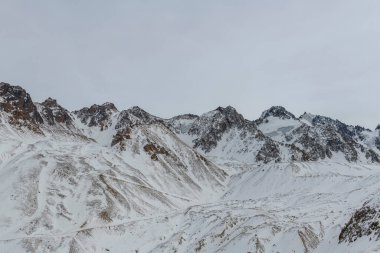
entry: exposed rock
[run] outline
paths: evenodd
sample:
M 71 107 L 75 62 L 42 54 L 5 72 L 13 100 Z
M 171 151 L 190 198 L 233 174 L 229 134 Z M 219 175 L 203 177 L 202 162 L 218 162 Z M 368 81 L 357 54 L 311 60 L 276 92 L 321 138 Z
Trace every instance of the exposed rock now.
M 262 117 L 256 121 L 259 129 L 267 129 L 272 123 L 274 126 L 279 125 L 278 129 L 269 128 L 271 132 L 265 133 L 271 136 L 276 136 L 276 140 L 280 142 L 290 149 L 291 159 L 297 161 L 314 161 L 333 158 L 333 154 L 342 153 L 347 161 L 352 162 L 356 162 L 360 157 L 364 157 L 371 162 L 379 162 L 380 158 L 377 153 L 362 144 L 366 141 L 367 135 L 371 130 L 358 126 L 353 126 L 347 125 L 337 120 L 322 116 L 304 113 L 298 120 L 294 117 L 282 107 L 273 107 L 262 114 Z M 277 118 L 275 119 L 267 118 L 270 116 Z
M 112 114 L 118 111 L 117 110 L 117 109 L 113 103 L 108 103 L 108 102 L 101 105 L 97 105 L 95 104 L 93 105 L 89 108 L 86 107 L 74 112 L 75 115 L 80 119 L 83 124 L 85 124 L 90 127 L 95 127 L 93 126 L 99 127 L 102 131 L 110 127 L 112 123 L 111 118 Z
M 295 119 L 296 117 L 291 113 L 287 111 L 284 107 L 280 106 L 274 106 L 269 109 L 263 112 L 261 116 L 257 121 L 256 123 L 259 124 L 269 117 L 276 117 L 282 119 Z
M 150 155 L 152 160 L 156 161 L 158 160 L 158 156 L 156 155 L 160 154 L 169 155 L 169 152 L 164 148 L 159 146 L 159 145 L 153 143 L 149 143 L 144 146 L 144 151 Z
M 220 107 L 214 110 L 198 116 L 194 115 L 183 115 L 167 120 L 166 123 L 170 129 L 175 132 L 184 135 L 188 135 L 192 141 L 191 146 L 206 153 L 213 152 L 217 147 L 220 153 L 216 154 L 225 157 L 227 156 L 234 159 L 241 159 L 252 162 L 257 161 L 267 162 L 280 160 L 279 153 L 275 142 L 258 130 L 256 126 L 255 122 L 247 120 L 232 107 L 228 105 L 226 108 Z
M 377 207 L 364 205 L 363 207 L 356 211 L 345 226 L 343 227 L 339 236 L 339 243 L 343 242 L 347 242 L 351 243 L 364 236 L 370 237 L 373 239 L 378 240 L 380 237 L 380 223 L 379 225 L 380 217 L 380 208 Z
M 118 144 L 120 145 L 120 150 L 124 151 L 125 149 L 125 141 L 129 139 L 131 139 L 131 129 L 127 127 L 128 128 L 124 128 L 117 131 L 116 135 L 114 135 L 111 144 L 111 146 L 114 146 Z
M 306 227 L 304 227 L 298 231 L 298 234 L 303 244 L 304 248 L 304 252 L 307 253 L 311 252 L 319 246 L 320 241 L 317 234 L 312 230 L 312 227 L 308 226 Z
M 261 162 L 267 163 L 272 161 L 279 162 L 281 161 L 280 154 L 279 146 L 273 141 L 271 140 L 267 140 L 261 148 L 256 156 L 256 161 Z
M 12 86 L 7 83 L 0 83 L 0 110 L 8 113 L 9 117 L 9 123 L 16 126 L 21 127 L 25 127 L 32 131 L 36 133 L 42 134 L 39 124 L 43 124 L 43 120 L 32 100 L 29 94 L 22 88 L 18 86 Z
M 369 151 L 368 149 L 365 155 L 367 159 L 374 163 L 374 162 L 379 163 L 380 163 L 380 159 L 379 155 L 375 152 L 373 150 L 369 149 Z
M 378 150 L 380 150 L 380 137 L 377 137 L 375 140 L 375 145 Z
M 48 99 L 41 103 L 42 108 L 41 113 L 42 116 L 46 122 L 50 125 L 54 125 L 57 123 L 64 124 L 68 126 L 72 126 L 73 121 L 70 115 L 69 116 L 69 111 L 65 109 L 58 104 L 56 100 L 49 97 Z
M 133 127 L 137 125 L 144 125 L 158 123 L 163 123 L 163 120 L 148 113 L 139 107 L 136 106 L 129 109 L 121 111 L 119 115 L 117 120 L 117 124 L 115 125 L 115 129 L 119 129 L 125 127 Z
M 188 134 L 198 136 L 194 141 L 194 147 L 199 148 L 205 152 L 209 152 L 216 147 L 218 143 L 221 139 L 224 133 L 232 128 L 243 129 L 251 133 L 251 134 L 255 134 L 257 130 L 255 124 L 247 120 L 232 107 L 229 106 L 225 108 L 219 107 L 215 110 L 208 113 L 204 114 L 195 120 L 188 132 Z

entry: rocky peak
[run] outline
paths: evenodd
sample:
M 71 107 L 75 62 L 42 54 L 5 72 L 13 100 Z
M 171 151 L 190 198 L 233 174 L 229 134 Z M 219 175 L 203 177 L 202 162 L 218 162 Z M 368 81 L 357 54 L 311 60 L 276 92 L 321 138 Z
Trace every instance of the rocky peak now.
M 243 116 L 236 111 L 236 109 L 231 106 L 228 106 L 224 108 L 223 107 L 219 107 L 215 110 L 220 113 L 221 117 L 222 115 L 226 121 L 231 124 L 240 124 L 244 122 L 245 122 L 245 120 Z M 218 116 L 218 114 L 217 114 L 214 116 Z
M 50 96 L 48 99 L 41 103 L 42 110 L 41 108 L 40 113 L 46 122 L 50 125 L 54 125 L 57 123 L 65 124 L 68 126 L 72 125 L 73 120 L 72 119 L 68 110 L 67 110 L 58 104 L 56 99 L 52 99 Z
M 344 139 L 348 139 L 352 138 L 356 136 L 356 131 L 355 127 L 347 125 L 343 123 L 338 120 L 335 120 L 328 117 L 318 115 L 313 118 L 312 122 L 313 126 L 314 126 L 325 131 L 334 131 L 340 134 Z M 356 129 L 360 131 L 359 127 Z
M 212 111 L 203 114 L 194 122 L 193 126 L 189 129 L 189 134 L 197 135 L 213 130 L 220 132 L 224 132 L 224 131 L 229 129 L 234 126 L 241 126 L 245 121 L 244 117 L 240 114 L 239 114 L 233 107 L 229 106 L 225 108 L 219 107 Z
M 216 147 L 217 143 L 221 140 L 223 134 L 233 128 L 242 129 L 246 132 L 248 131 L 253 134 L 257 131 L 255 123 L 247 120 L 232 107 L 230 106 L 224 107 L 226 108 L 221 107 L 209 112 L 202 115 L 194 121 L 188 132 L 188 134 L 198 137 L 194 141 L 194 147 L 199 148 L 207 152 Z
M 230 126 L 241 126 L 248 121 L 241 115 L 241 114 L 236 111 L 236 109 L 231 106 L 226 106 L 228 107 L 219 107 L 215 109 L 215 110 L 208 113 L 202 115 L 201 118 L 207 119 L 212 121 L 214 122 L 225 123 Z
M 177 120 L 194 120 L 200 117 L 198 115 L 190 114 L 181 114 L 183 115 L 179 115 L 174 117 L 170 119 L 168 119 L 172 121 Z
M 107 102 L 101 105 L 99 105 L 95 104 L 90 107 L 91 108 L 85 107 L 77 111 L 74 111 L 74 113 L 81 121 L 83 123 L 90 127 L 100 127 L 102 131 L 106 129 L 110 126 L 112 125 L 111 118 L 112 114 L 116 113 L 118 111 L 114 104 L 109 102 Z
M 106 110 L 106 111 L 110 111 L 117 112 L 118 111 L 116 107 L 113 103 L 109 102 L 106 102 L 99 106 L 100 108 Z
M 377 126 L 375 130 L 380 130 L 380 124 L 378 125 Z
M 8 113 L 9 117 L 9 123 L 14 125 L 26 127 L 31 130 L 37 133 L 42 133 L 38 125 L 43 123 L 43 120 L 32 100 L 30 96 L 24 89 L 19 86 L 13 86 L 7 83 L 2 82 L 0 85 L 0 110 Z
M 116 112 L 118 111 L 114 104 L 109 102 L 107 102 L 100 105 L 94 104 L 89 108 L 86 107 L 78 111 L 79 113 L 80 111 L 87 112 L 93 114 L 95 114 L 105 112 Z
M 51 108 L 55 107 L 59 107 L 59 106 L 56 99 L 52 99 L 50 96 L 49 98 L 45 100 L 45 101 L 41 103 L 43 106 Z
M 287 111 L 284 107 L 280 106 L 272 106 L 271 108 L 263 112 L 260 118 L 262 120 L 267 118 L 271 116 L 274 117 L 276 117 L 282 119 L 296 119 L 296 117 L 291 113 Z
M 151 118 L 155 118 L 157 117 L 153 116 L 141 108 L 137 106 L 134 106 L 126 110 L 129 114 L 134 115 L 136 117 L 144 120 L 145 119 L 147 120 Z
M 363 133 L 369 130 L 359 126 L 353 126 L 347 125 L 337 120 L 332 119 L 328 117 L 317 115 L 308 116 L 308 114 L 304 114 L 299 118 L 308 121 L 307 127 L 303 125 L 292 132 L 292 134 L 288 136 L 293 144 L 297 144 L 297 148 L 292 147 L 294 157 L 303 157 L 299 160 L 315 160 L 328 158 L 332 158 L 333 154 L 337 152 L 343 153 L 347 161 L 352 162 L 356 162 L 360 158 L 359 154 L 362 153 L 368 161 L 377 163 L 380 161 L 380 157 L 372 150 L 366 147 L 361 144 L 365 137 Z M 301 156 L 294 153 L 298 153 L 301 152 Z
M 118 117 L 118 121 L 115 127 L 117 129 L 119 129 L 125 127 L 132 127 L 136 125 L 140 125 L 158 123 L 163 123 L 163 121 L 161 118 L 154 116 L 137 106 L 135 106 L 125 110 L 121 111 Z

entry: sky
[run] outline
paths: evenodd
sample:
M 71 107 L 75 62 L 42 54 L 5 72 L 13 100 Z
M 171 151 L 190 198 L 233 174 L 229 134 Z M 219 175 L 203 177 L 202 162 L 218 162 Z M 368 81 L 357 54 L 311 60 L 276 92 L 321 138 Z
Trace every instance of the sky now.
M 63 107 L 72 110 L 109 101 L 114 103 L 120 110 L 136 105 L 155 115 L 166 118 L 183 113 L 200 114 L 214 109 L 219 106 L 233 106 L 248 119 L 257 119 L 263 111 L 274 105 L 281 105 L 297 116 L 305 112 L 329 116 L 350 124 L 363 126 L 373 129 L 380 123 L 380 0 L 355 1 L 347 0 L 290 1 L 282 0 L 219 1 L 143 0 L 130 1 L 78 0 L 0 0 L 0 81 L 22 86 L 30 93 L 34 101 L 42 101 L 48 97 L 56 98 Z

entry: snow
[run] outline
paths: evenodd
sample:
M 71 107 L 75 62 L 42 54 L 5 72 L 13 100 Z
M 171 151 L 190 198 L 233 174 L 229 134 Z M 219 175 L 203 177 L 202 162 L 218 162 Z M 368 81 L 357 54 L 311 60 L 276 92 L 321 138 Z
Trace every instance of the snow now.
M 301 122 L 297 120 L 293 119 L 281 119 L 276 117 L 270 116 L 268 118 L 267 116 L 267 121 L 259 125 L 258 128 L 266 135 L 277 141 L 283 141 L 284 137 L 284 135 L 301 126 Z
M 206 154 L 191 149 L 193 137 L 185 133 L 193 120 L 180 120 L 184 130 L 175 134 L 161 124 L 151 124 L 134 127 L 123 151 L 110 145 L 120 113 L 115 111 L 111 117 L 111 127 L 102 131 L 96 127 L 88 127 L 72 114 L 77 131 L 75 135 L 65 132 L 47 128 L 45 136 L 17 131 L 5 122 L 0 125 L 0 176 L 3 180 L 0 186 L 0 252 L 200 252 L 380 252 L 380 242 L 364 237 L 351 244 L 338 242 L 339 233 L 352 214 L 365 203 L 380 203 L 380 165 L 362 162 L 350 163 L 341 155 L 336 154 L 333 159 L 315 162 L 292 162 L 257 164 L 253 155 L 261 148 L 262 143 L 253 138 L 242 138 L 237 128 L 229 129 L 211 152 Z M 269 136 L 280 139 L 288 132 L 302 124 L 298 120 L 269 118 L 268 123 L 260 124 L 259 129 Z M 153 144 L 168 150 L 168 155 L 158 154 L 158 160 L 153 160 L 143 147 L 148 144 Z M 281 146 L 283 155 L 287 156 L 285 148 Z M 7 121 L 2 114 L 2 122 Z

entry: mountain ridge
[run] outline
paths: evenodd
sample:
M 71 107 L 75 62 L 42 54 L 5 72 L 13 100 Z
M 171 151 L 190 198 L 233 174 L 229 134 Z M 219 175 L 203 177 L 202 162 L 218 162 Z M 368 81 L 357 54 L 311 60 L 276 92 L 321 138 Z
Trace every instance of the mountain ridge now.
M 26 115 L 22 120 L 29 128 L 41 133 L 40 125 L 54 126 L 56 122 L 65 124 L 70 131 L 77 128 L 75 117 L 82 123 L 90 127 L 100 127 L 100 132 L 112 126 L 116 131 L 113 137 L 119 137 L 123 135 L 124 129 L 143 124 L 162 124 L 181 136 L 186 140 L 188 145 L 206 154 L 225 156 L 246 162 L 257 162 L 262 161 L 266 163 L 273 161 L 296 160 L 300 161 L 329 159 L 336 153 L 343 153 L 347 161 L 367 160 L 373 162 L 380 162 L 380 137 L 376 137 L 374 131 L 358 126 L 351 126 L 325 116 L 306 114 L 301 115 L 298 118 L 281 106 L 274 106 L 263 112 L 259 119 L 251 121 L 246 119 L 231 106 L 219 107 L 200 116 L 189 114 L 175 116 L 169 119 L 164 119 L 150 114 L 137 106 L 124 110 L 119 111 L 113 103 L 107 102 L 101 105 L 94 105 L 70 112 L 58 104 L 56 100 L 49 98 L 41 103 L 34 103 L 27 92 L 20 87 L 2 83 L 3 95 L 9 97 L 13 91 L 13 101 L 18 101 L 16 92 L 21 92 L 28 102 L 27 113 L 21 107 L 13 108 L 14 114 Z M 265 127 L 270 120 L 275 121 L 272 126 L 289 121 L 289 126 L 284 125 L 279 128 L 281 138 L 277 138 L 273 131 L 269 132 Z M 117 114 L 117 120 L 112 123 L 111 116 Z M 3 104 L 4 111 L 9 113 L 10 109 Z M 293 129 L 294 123 L 298 126 Z M 375 143 L 370 146 L 366 143 Z M 27 116 L 32 113 L 33 117 Z M 110 140 L 110 144 L 115 142 Z
M 136 106 L 120 111 L 110 102 L 94 105 L 70 112 L 51 97 L 40 103 L 34 101 L 22 87 L 0 84 L 0 176 L 3 180 L 0 186 L 0 196 L 3 202 L 0 206 L 0 243 L 4 252 L 52 253 L 125 252 L 302 252 L 360 252 L 364 249 L 375 252 L 380 246 L 378 242 L 379 194 L 380 135 L 378 130 L 373 131 L 357 126 L 352 126 L 331 118 L 307 113 L 297 117 L 280 106 L 271 107 L 257 120 L 247 120 L 233 106 L 219 107 L 200 115 L 186 114 L 166 119 L 155 116 Z

